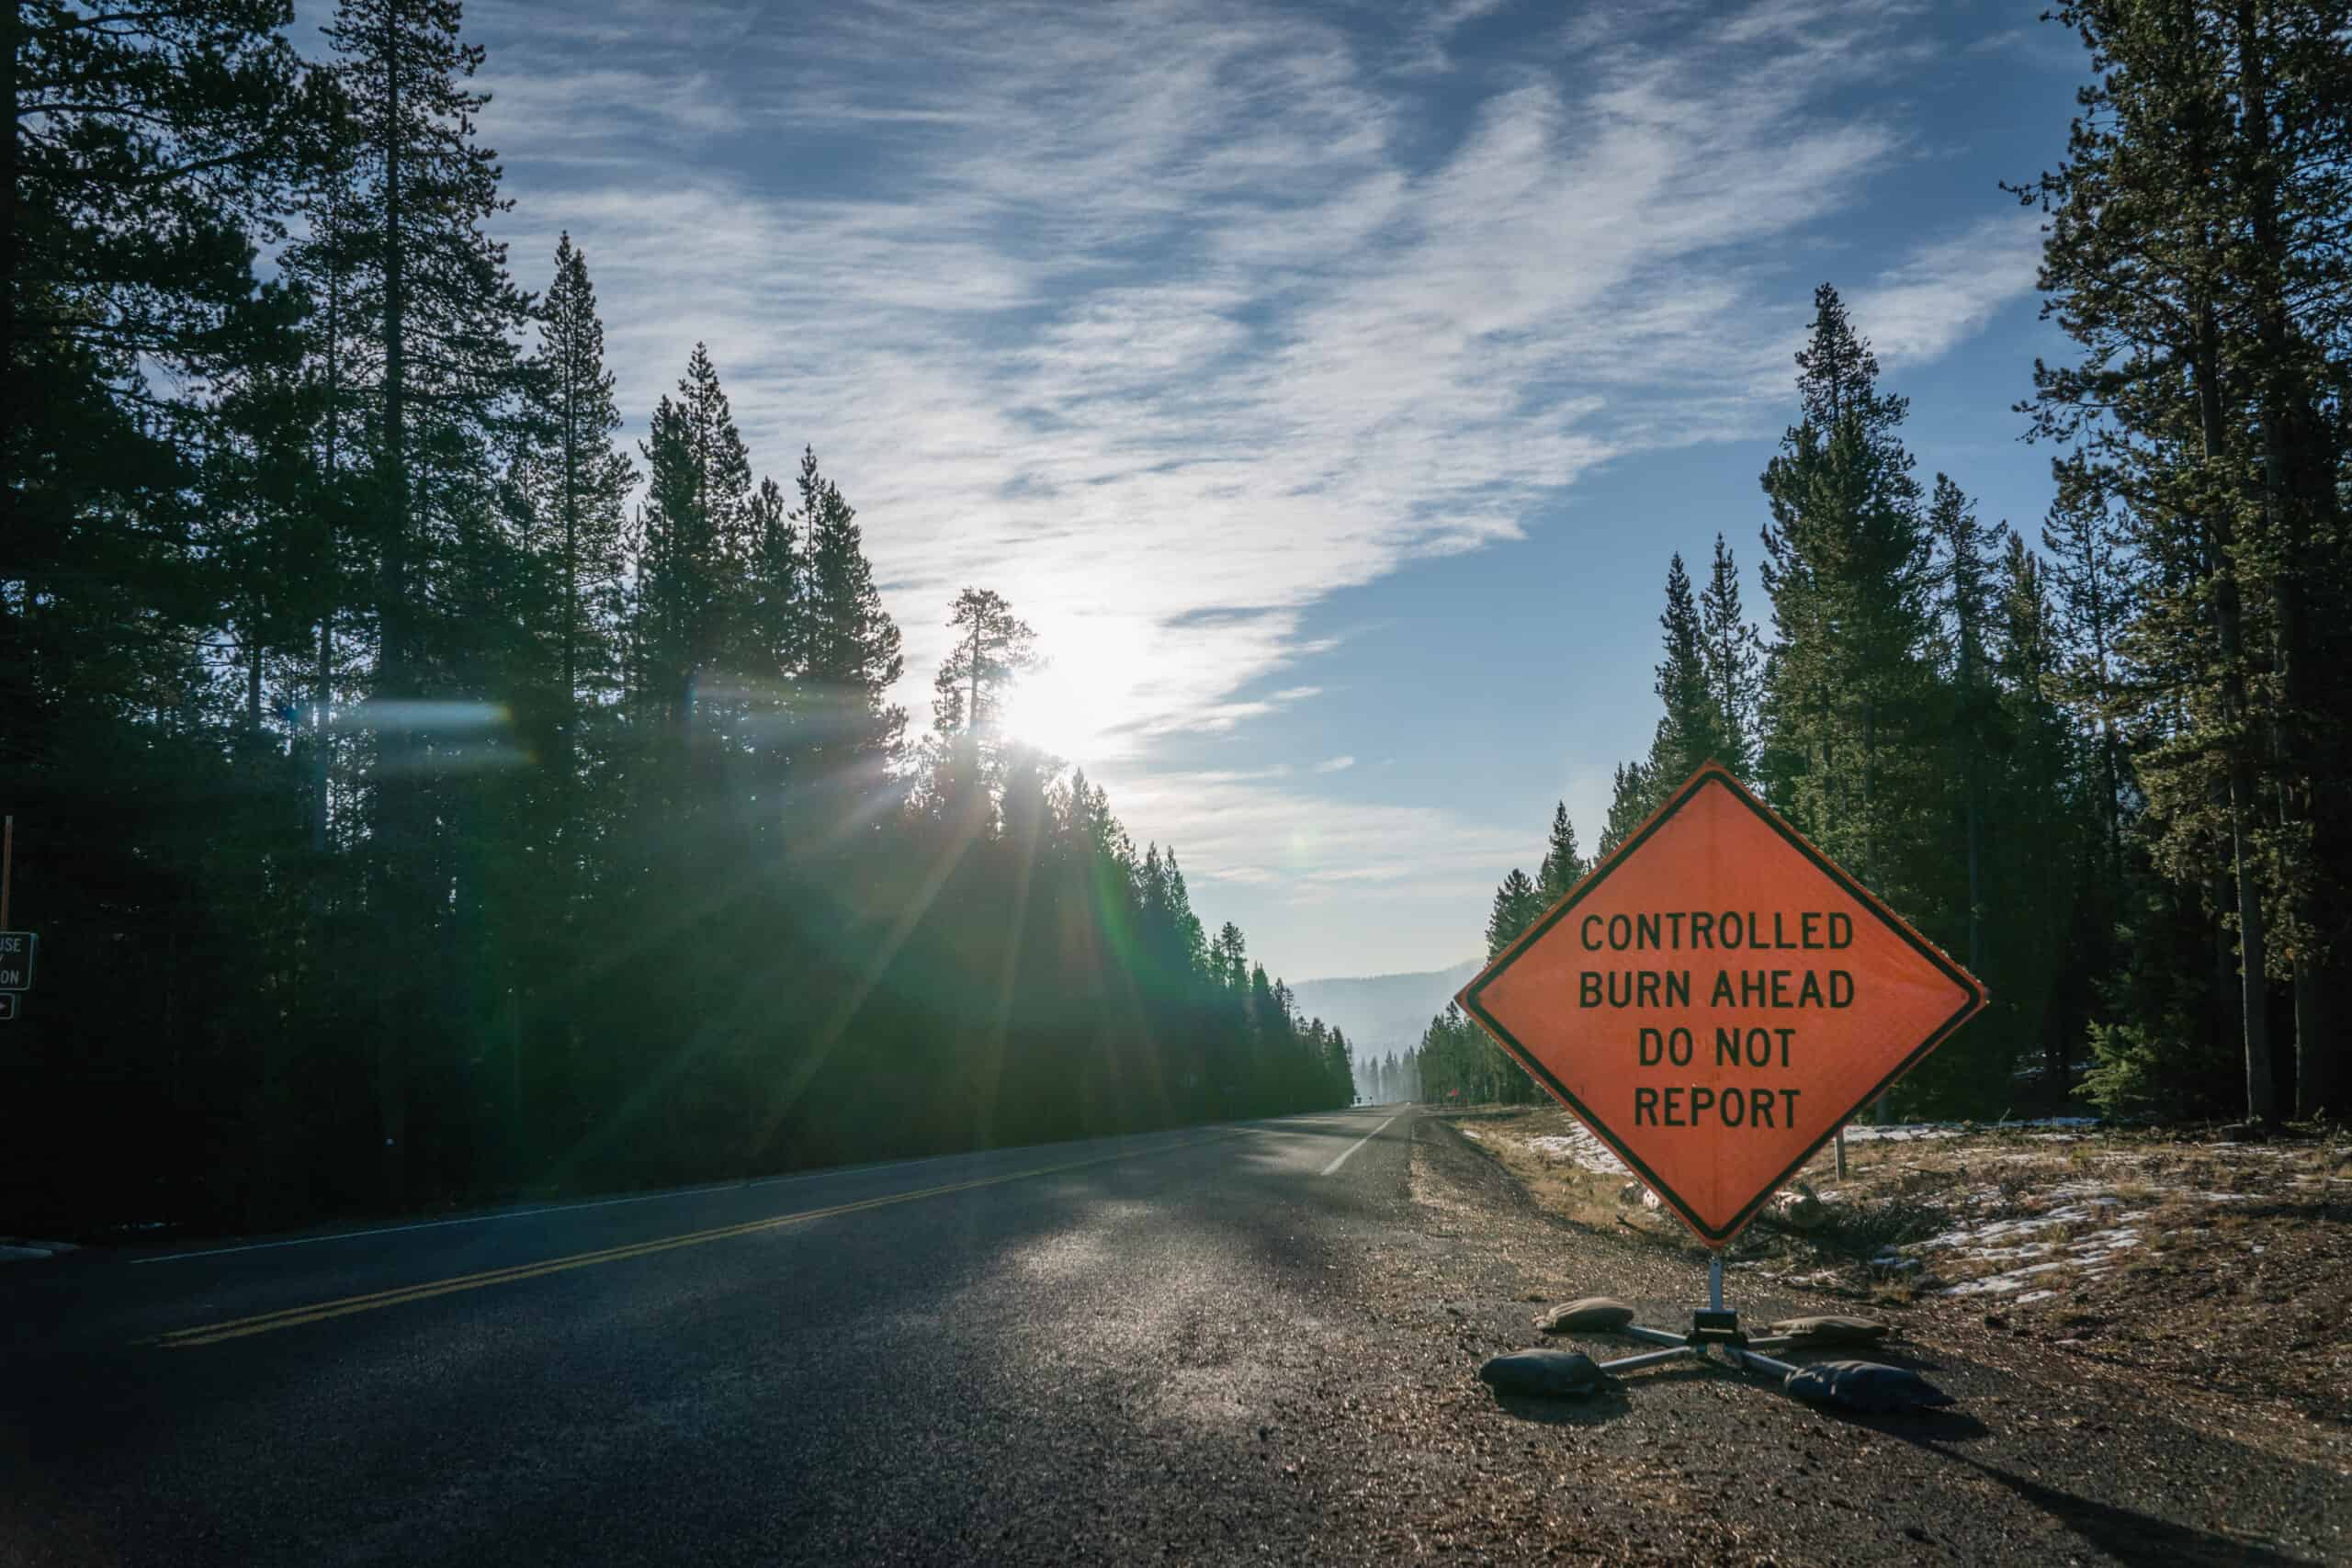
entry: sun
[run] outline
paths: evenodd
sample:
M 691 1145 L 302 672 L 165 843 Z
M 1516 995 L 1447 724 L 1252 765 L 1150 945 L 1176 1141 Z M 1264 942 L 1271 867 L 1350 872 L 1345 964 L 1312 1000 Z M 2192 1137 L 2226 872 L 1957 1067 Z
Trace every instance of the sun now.
M 1126 623 L 1091 618 L 1041 631 L 1039 642 L 1046 656 L 1039 665 L 1021 677 L 1008 692 L 1003 724 L 1008 734 L 1080 767 L 1101 759 L 1108 749 L 1110 735 L 1135 717 L 1136 697 L 1144 669 L 1144 638 Z

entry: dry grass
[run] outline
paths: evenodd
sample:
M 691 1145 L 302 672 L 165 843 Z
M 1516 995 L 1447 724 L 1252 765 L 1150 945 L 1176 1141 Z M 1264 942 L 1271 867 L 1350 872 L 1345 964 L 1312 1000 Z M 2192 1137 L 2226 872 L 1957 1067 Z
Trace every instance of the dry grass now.
M 2261 1145 L 2213 1143 L 2149 1132 L 1974 1128 L 1944 1137 L 1851 1142 L 1843 1180 L 1826 1149 L 1802 1174 L 1827 1209 L 1820 1226 L 1802 1234 L 1759 1222 L 1733 1248 L 1785 1282 L 1931 1317 L 1951 1314 L 2048 1338 L 2084 1357 L 2143 1373 L 2168 1373 L 2203 1387 L 2270 1396 L 2328 1422 L 2352 1418 L 2352 1144 L 2344 1134 Z M 1532 1145 L 1573 1130 L 1566 1112 L 1543 1108 L 1487 1114 L 1468 1122 L 1481 1145 L 1538 1202 L 1577 1224 L 1641 1233 L 1679 1250 L 1694 1245 L 1670 1214 L 1625 1201 L 1626 1175 L 1583 1170 Z

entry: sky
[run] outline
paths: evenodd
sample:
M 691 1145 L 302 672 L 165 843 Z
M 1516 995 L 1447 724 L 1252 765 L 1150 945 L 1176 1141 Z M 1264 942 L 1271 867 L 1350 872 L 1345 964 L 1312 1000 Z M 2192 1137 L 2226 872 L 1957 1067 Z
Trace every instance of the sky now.
M 1617 762 L 1647 750 L 1663 579 L 1677 550 L 1701 572 L 1720 530 L 1737 554 L 1760 622 L 1758 474 L 1793 413 L 1792 363 L 1817 282 L 1836 283 L 1910 413 L 1921 479 L 1948 470 L 1991 519 L 2037 527 L 2049 502 L 2048 451 L 2021 442 L 2033 358 L 2064 354 L 2033 292 L 2040 217 L 1998 189 L 2060 159 L 2083 54 L 2033 0 L 1937 4 L 1778 0 L 1738 6 L 1211 0 L 769 6 L 668 0 L 471 1 L 465 36 L 487 47 L 481 137 L 502 155 L 517 281 L 544 288 L 560 231 L 586 253 L 632 442 L 698 340 L 708 344 L 757 468 L 787 485 L 806 444 L 853 504 L 909 656 L 904 701 L 921 724 L 956 591 L 993 587 L 1035 628 L 1049 662 L 1013 701 L 1015 727 L 1087 769 L 1136 840 L 1175 845 L 1202 919 L 1240 923 L 1254 956 L 1290 979 L 1442 967 L 1476 953 L 1495 884 L 1538 863 L 1555 799 L 1590 847 Z

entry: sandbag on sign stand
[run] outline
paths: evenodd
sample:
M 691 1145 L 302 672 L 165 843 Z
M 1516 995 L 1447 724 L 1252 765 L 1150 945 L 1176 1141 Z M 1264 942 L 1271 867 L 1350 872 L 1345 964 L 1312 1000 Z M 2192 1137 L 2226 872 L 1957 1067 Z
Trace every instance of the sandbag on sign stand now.
M 1894 1331 L 1891 1324 L 1872 1318 L 1836 1314 L 1820 1314 L 1779 1321 L 1769 1325 L 1768 1333 L 1774 1337 L 1802 1345 L 1844 1344 L 1875 1345 Z
M 1590 1358 L 1578 1352 L 1546 1349 L 1533 1349 L 1493 1357 L 1482 1366 L 1478 1376 L 1499 1394 L 1521 1394 L 1553 1397 L 1583 1397 L 1604 1392 L 1609 1379 Z
M 1553 1307 L 1533 1319 L 1536 1327 L 1546 1333 L 1611 1333 L 1622 1329 L 1633 1321 L 1634 1308 L 1619 1300 L 1604 1297 L 1588 1297 Z
M 1957 1402 L 1910 1370 L 1858 1360 L 1837 1360 L 1805 1366 L 1789 1374 L 1782 1385 L 1787 1393 L 1812 1403 L 1829 1404 L 1863 1413 L 1883 1414 L 1947 1406 Z

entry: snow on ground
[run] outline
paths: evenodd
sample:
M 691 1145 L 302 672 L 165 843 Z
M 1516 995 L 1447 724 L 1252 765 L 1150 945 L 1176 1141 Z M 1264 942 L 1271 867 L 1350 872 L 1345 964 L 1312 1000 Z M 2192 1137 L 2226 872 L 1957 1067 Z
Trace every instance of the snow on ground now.
M 1534 1136 L 1527 1140 L 1527 1145 L 1549 1162 L 1574 1164 L 1584 1169 L 1605 1174 L 1628 1173 L 1628 1168 L 1600 1140 L 1581 1125 L 1576 1125 L 1567 1134 Z
M 1943 1275 L 1986 1270 L 1938 1288 L 1936 1293 L 1954 1295 L 2018 1294 L 2020 1303 L 2045 1299 L 2057 1292 L 2030 1288 L 2044 1282 L 2041 1277 L 2065 1270 L 2077 1277 L 2098 1277 L 2128 1259 L 2147 1239 L 2141 1224 L 2153 1216 L 2152 1199 L 2187 1199 L 2213 1205 L 2245 1201 L 2245 1194 L 2204 1191 L 2177 1186 L 2138 1184 L 2130 1201 L 2111 1188 L 2095 1182 L 2069 1182 L 2048 1188 L 2027 1202 L 2050 1205 L 1964 1224 L 1900 1249 L 1915 1262 L 1936 1265 Z M 1962 1201 L 1962 1206 L 1986 1209 L 2014 1205 L 2016 1200 L 1990 1186 L 1973 1189 Z
M 1996 1123 L 1951 1122 L 1928 1122 L 1892 1124 L 1850 1123 L 1844 1129 L 1847 1142 L 1896 1142 L 1950 1138 L 1987 1131 L 2028 1131 L 2030 1135 L 2045 1141 L 2068 1141 L 2099 1125 L 2098 1117 L 2051 1117 Z

